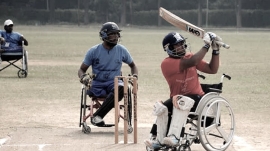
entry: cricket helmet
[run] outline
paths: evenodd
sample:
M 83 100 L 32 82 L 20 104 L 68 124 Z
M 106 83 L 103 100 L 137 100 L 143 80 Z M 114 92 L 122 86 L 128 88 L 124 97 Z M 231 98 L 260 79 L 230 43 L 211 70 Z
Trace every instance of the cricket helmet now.
M 120 33 L 121 31 L 116 23 L 112 22 L 107 22 L 103 24 L 101 29 L 99 33 L 99 34 L 102 39 L 103 40 L 107 38 L 108 38 L 108 34 L 113 33 L 119 33 L 119 37 L 120 37 Z
M 164 38 L 162 42 L 163 47 L 164 51 L 165 51 L 169 54 L 167 55 L 178 58 L 184 56 L 186 52 L 186 49 L 187 47 L 185 38 L 178 33 L 176 32 L 171 32 L 167 34 Z M 173 46 L 179 43 L 180 43 L 183 47 L 179 47 L 175 49 Z M 181 52 L 179 49 L 181 48 Z

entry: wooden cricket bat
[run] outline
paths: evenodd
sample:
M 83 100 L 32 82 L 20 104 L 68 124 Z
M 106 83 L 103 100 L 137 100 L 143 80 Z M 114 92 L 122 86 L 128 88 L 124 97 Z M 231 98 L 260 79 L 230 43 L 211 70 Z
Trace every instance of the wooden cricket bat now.
M 159 13 L 160 17 L 161 17 L 168 22 L 178 28 L 194 35 L 195 36 L 202 38 L 204 37 L 205 31 L 203 29 L 196 26 L 190 23 L 179 17 L 167 10 L 161 7 L 159 9 Z M 216 41 L 217 43 L 218 44 L 227 49 L 231 48 L 230 47 L 230 46 L 222 42 L 218 41 Z

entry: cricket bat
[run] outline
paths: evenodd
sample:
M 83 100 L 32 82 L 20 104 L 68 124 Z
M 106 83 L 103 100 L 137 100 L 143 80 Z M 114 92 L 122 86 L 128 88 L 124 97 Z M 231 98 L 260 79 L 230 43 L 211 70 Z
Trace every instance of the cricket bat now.
M 160 17 L 161 17 L 168 22 L 178 28 L 194 35 L 195 36 L 202 38 L 204 37 L 205 31 L 203 29 L 196 26 L 179 17 L 167 10 L 161 7 L 159 9 L 159 13 Z M 219 45 L 227 49 L 231 48 L 230 47 L 230 46 L 222 42 L 218 41 L 216 41 Z

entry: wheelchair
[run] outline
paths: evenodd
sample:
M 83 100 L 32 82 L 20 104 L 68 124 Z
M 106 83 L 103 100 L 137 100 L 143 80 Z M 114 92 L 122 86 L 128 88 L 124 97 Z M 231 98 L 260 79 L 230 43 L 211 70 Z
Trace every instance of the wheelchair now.
M 220 95 L 222 93 L 223 81 L 224 78 L 231 79 L 230 75 L 223 74 L 221 77 L 221 82 L 217 84 L 201 84 L 205 94 L 201 99 L 198 104 L 194 112 L 190 112 L 187 119 L 186 124 L 183 125 L 181 134 L 179 142 L 177 146 L 165 146 L 157 150 L 187 151 L 191 151 L 191 146 L 194 142 L 194 144 L 202 144 L 203 148 L 208 151 L 223 151 L 227 149 L 232 142 L 235 129 L 235 123 L 234 114 L 232 109 L 228 101 Z M 146 147 L 146 150 L 150 151 L 153 149 Z M 198 76 L 202 78 L 205 78 L 202 74 Z
M 91 121 L 92 116 L 93 118 L 93 113 L 100 107 L 106 98 L 107 97 L 102 97 L 102 98 L 94 96 L 89 96 L 87 93 L 87 91 L 91 89 L 91 85 L 92 81 L 95 77 L 95 75 L 86 74 L 89 76 L 89 80 L 87 84 L 82 84 L 81 93 L 81 97 L 80 114 L 80 118 L 79 127 L 82 127 L 82 132 L 86 134 L 92 133 L 91 132 L 91 128 L 87 123 L 87 119 L 91 118 L 90 119 L 89 121 Z M 128 127 L 127 131 L 129 135 L 130 134 L 133 132 L 132 121 L 132 91 L 131 93 L 133 85 L 132 80 L 128 81 L 128 89 L 127 98 L 128 102 L 127 109 L 127 115 L 128 115 L 126 120 L 128 121 Z M 101 126 L 95 125 L 98 127 L 112 127 L 116 125 L 114 124 L 106 124 Z M 121 119 L 125 120 L 123 115 L 119 112 L 118 117 L 118 123 Z M 124 105 L 120 104 L 119 103 L 118 109 L 119 107 L 119 111 L 125 109 Z M 89 111 L 89 113 L 86 112 Z
M 17 73 L 18 77 L 21 78 L 26 78 L 28 74 L 28 53 L 25 48 L 24 50 L 23 44 L 24 45 L 22 42 L 22 49 L 18 50 L 19 51 L 14 51 L 10 52 L 10 51 L 0 53 L 0 64 L 4 61 L 9 63 L 9 64 L 0 69 L 0 72 L 9 67 L 9 66 L 13 66 L 20 70 Z M 17 66 L 15 63 L 20 60 L 21 60 L 21 67 Z

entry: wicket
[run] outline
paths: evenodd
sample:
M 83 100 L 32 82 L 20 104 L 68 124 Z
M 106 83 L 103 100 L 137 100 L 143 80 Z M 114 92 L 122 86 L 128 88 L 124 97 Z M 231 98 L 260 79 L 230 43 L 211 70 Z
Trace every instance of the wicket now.
M 129 80 L 132 80 L 133 84 L 133 90 L 132 88 L 133 98 L 133 116 L 134 132 L 133 130 L 134 138 L 134 142 L 136 145 L 137 141 L 137 78 L 130 76 L 116 76 L 114 80 L 114 97 L 115 115 L 115 144 L 118 144 L 119 140 L 118 138 L 119 134 L 118 132 L 119 128 L 118 126 L 120 111 L 119 112 L 118 91 L 118 81 L 120 78 L 123 79 L 124 83 L 124 124 L 124 144 L 127 144 L 128 140 L 128 117 L 128 90 Z M 130 116 L 132 116 L 131 114 Z

